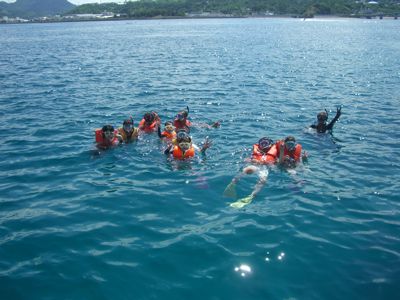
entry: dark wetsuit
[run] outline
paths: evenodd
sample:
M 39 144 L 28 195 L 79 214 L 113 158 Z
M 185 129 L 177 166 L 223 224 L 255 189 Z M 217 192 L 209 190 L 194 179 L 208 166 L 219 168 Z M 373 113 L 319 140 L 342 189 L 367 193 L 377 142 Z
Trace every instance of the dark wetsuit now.
M 316 129 L 318 133 L 324 133 L 327 131 L 332 131 L 333 127 L 335 123 L 339 118 L 341 114 L 341 112 L 342 111 L 338 110 L 335 117 L 332 120 L 329 124 L 323 123 L 314 124 L 310 126 L 311 128 Z

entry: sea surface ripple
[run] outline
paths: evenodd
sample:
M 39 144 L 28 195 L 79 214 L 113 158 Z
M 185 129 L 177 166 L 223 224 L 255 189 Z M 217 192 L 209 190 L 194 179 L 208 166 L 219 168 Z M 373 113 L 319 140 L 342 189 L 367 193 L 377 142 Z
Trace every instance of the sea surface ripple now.
M 246 19 L 158 20 L 8 25 L 0 25 L 0 154 L 0 299 L 397 299 L 400 279 L 400 174 L 400 120 L 400 21 L 393 20 L 312 19 Z M 197 145 L 207 136 L 214 141 L 205 158 L 182 164 L 168 161 L 162 153 L 164 145 L 153 135 L 143 135 L 138 142 L 100 153 L 94 148 L 94 129 L 108 123 L 118 126 L 131 115 L 137 125 L 145 111 L 156 110 L 165 122 L 186 106 L 190 107 L 190 119 L 196 123 L 223 122 L 219 129 L 194 128 L 192 134 Z M 240 210 L 229 208 L 230 199 L 222 197 L 225 187 L 243 167 L 254 143 L 263 136 L 279 139 L 293 134 L 309 154 L 309 161 L 293 175 L 275 168 L 270 171 L 267 185 L 251 204 Z M 306 129 L 325 107 L 332 119 L 339 104 L 343 113 L 332 135 L 317 135 Z M 250 193 L 257 178 L 250 176 L 237 185 L 240 197 Z

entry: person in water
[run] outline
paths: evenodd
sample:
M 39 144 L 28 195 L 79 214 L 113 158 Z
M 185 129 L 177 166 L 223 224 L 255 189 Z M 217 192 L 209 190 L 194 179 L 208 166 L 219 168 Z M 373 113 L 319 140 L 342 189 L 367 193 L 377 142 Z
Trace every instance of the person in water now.
M 184 129 L 182 130 L 184 130 L 188 132 L 190 131 L 190 126 L 191 128 L 192 124 L 188 119 L 189 112 L 189 108 L 188 105 L 186 110 L 184 110 L 180 111 L 176 116 L 173 123 L 174 126 L 176 131 Z
M 164 130 L 165 131 L 161 132 L 161 128 L 162 127 L 158 126 L 158 135 L 160 139 L 162 139 L 167 142 L 170 143 L 176 138 L 176 133 L 172 122 L 168 121 L 164 123 Z
M 139 131 L 145 132 L 147 133 L 151 133 L 157 130 L 157 128 L 159 125 L 161 121 L 160 118 L 156 112 L 146 112 L 143 117 L 139 124 Z
M 328 117 L 328 113 L 326 109 L 324 111 L 317 114 L 317 124 L 314 124 L 310 126 L 311 128 L 315 129 L 319 133 L 324 133 L 327 131 L 332 131 L 334 125 L 341 115 L 341 106 L 337 107 L 337 111 L 335 117 L 333 118 L 329 124 L 327 124 Z
M 250 195 L 230 204 L 231 207 L 237 208 L 241 208 L 248 204 L 252 202 L 252 201 L 265 185 L 266 184 L 269 172 L 267 166 L 270 166 L 276 163 L 277 159 L 277 150 L 274 141 L 267 137 L 263 137 L 257 142 L 259 143 L 253 145 L 252 155 L 250 159 L 252 165 L 247 166 L 243 169 L 241 173 L 234 177 L 230 183 L 226 188 L 224 192 L 224 196 L 228 197 L 237 198 L 236 186 L 240 179 L 244 176 L 248 174 L 258 174 L 258 180 L 251 194 Z
M 100 129 L 96 130 L 96 143 L 97 148 L 104 150 L 118 146 L 120 142 L 116 135 L 116 131 L 112 125 L 105 125 Z
M 302 152 L 302 148 L 301 144 L 297 143 L 295 138 L 292 136 L 288 136 L 283 140 L 277 141 L 276 145 L 278 164 L 285 168 L 292 169 L 296 167 L 301 161 L 307 159 L 307 153 Z
M 189 111 L 189 107 L 187 106 L 185 110 L 180 111 L 176 116 L 174 120 L 174 124 L 176 131 L 181 130 L 185 130 L 190 133 L 190 127 L 194 124 L 188 120 Z M 220 122 L 218 120 L 216 123 L 215 121 L 212 125 L 204 124 L 196 124 L 201 127 L 214 128 L 216 128 L 220 126 Z
M 172 155 L 173 158 L 177 160 L 184 160 L 189 159 L 195 157 L 197 150 L 202 154 L 205 154 L 205 152 L 212 144 L 207 137 L 201 149 L 192 143 L 192 140 L 188 133 L 182 130 L 177 133 L 176 137 L 175 142 L 169 145 L 164 152 L 167 155 Z
M 123 126 L 119 128 L 118 127 L 118 132 L 117 136 L 120 142 L 123 143 L 121 142 L 129 143 L 135 140 L 137 140 L 138 136 L 138 129 L 134 127 L 133 120 L 134 119 L 130 118 L 125 120 L 124 119 Z

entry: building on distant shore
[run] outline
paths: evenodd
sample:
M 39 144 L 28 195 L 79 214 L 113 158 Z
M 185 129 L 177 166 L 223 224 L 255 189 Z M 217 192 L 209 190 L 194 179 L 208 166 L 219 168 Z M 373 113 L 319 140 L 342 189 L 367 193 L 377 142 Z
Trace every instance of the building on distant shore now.
M 4 15 L 1 19 L 0 17 L 0 23 L 24 23 L 29 22 L 29 20 L 17 17 L 13 18 L 5 16 Z

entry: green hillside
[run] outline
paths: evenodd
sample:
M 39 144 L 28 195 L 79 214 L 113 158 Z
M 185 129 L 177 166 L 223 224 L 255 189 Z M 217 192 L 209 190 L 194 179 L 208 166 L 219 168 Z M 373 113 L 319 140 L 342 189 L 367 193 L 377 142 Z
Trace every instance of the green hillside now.
M 184 16 L 190 14 L 224 14 L 232 16 L 237 16 L 262 15 L 268 12 L 277 15 L 290 15 L 310 17 L 314 15 L 337 15 L 348 16 L 352 15 L 356 16 L 367 15 L 398 15 L 400 10 L 400 1 L 382 0 L 377 4 L 369 4 L 365 1 L 343 0 L 153 0 L 142 0 L 138 1 L 129 1 L 122 5 L 112 4 L 89 4 L 78 6 L 69 13 L 99 13 L 105 11 L 109 11 L 125 15 L 134 18 L 142 17 L 171 16 Z

